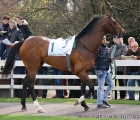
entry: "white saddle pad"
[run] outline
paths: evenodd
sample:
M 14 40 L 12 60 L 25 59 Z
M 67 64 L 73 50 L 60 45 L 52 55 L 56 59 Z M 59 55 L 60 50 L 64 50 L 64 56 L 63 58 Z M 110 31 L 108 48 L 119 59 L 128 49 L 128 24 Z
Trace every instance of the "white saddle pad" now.
M 73 36 L 67 39 L 57 38 L 59 39 L 52 39 L 49 44 L 48 53 L 49 56 L 66 56 L 66 54 L 69 54 L 70 56 L 72 49 L 75 38 L 75 36 Z

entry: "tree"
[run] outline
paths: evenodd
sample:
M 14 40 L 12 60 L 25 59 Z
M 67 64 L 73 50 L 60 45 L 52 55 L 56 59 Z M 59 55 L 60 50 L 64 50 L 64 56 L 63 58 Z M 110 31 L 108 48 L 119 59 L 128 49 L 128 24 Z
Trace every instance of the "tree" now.
M 113 17 L 123 26 L 126 32 L 125 39 L 126 41 L 128 37 L 129 36 L 133 36 L 137 39 L 139 39 L 140 35 L 139 36 L 140 16 L 140 4 L 139 0 L 122 0 L 124 1 L 118 0 L 24 0 L 23 6 L 22 10 L 20 14 L 21 15 L 28 21 L 33 31 L 34 36 L 35 35 L 42 35 L 47 36 L 52 38 L 55 37 L 67 37 L 71 35 L 77 34 L 90 19 L 93 15 L 102 14 L 104 15 L 109 11 L 113 13 Z M 70 7 L 67 6 L 69 5 Z
M 20 7 L 18 7 L 19 5 L 18 4 L 19 0 L 0 0 L 0 16 L 6 15 L 4 14 L 10 15 L 10 13 L 19 11 L 20 12 L 18 8 Z

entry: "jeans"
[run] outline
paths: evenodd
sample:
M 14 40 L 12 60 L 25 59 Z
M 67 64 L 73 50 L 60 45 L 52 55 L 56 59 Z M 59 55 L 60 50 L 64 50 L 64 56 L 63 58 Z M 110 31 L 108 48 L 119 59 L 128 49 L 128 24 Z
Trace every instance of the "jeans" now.
M 39 69 L 37 73 L 37 74 L 42 75 L 47 75 L 48 73 L 48 68 L 47 67 L 43 67 Z M 42 93 L 42 98 L 46 98 L 47 93 L 47 89 L 45 90 L 43 90 Z M 48 80 L 46 79 L 42 79 L 43 85 L 48 85 Z M 37 85 L 39 81 L 39 79 L 36 79 L 35 81 L 35 85 Z M 37 97 L 38 94 L 38 89 L 35 89 L 35 93 Z
M 54 75 L 63 75 L 64 73 L 65 72 L 54 68 L 53 69 Z M 63 94 L 63 90 L 56 90 L 57 95 L 58 93 L 58 98 L 63 98 L 64 97 Z M 62 80 L 63 79 L 55 79 L 55 85 L 63 86 L 61 85 L 63 85 Z
M 103 104 L 102 101 L 107 101 L 108 100 L 108 96 L 112 89 L 113 89 L 114 85 L 114 83 L 111 77 L 111 75 L 109 71 L 105 70 L 95 70 L 95 72 L 97 76 L 98 83 L 97 96 L 97 105 Z M 103 95 L 103 93 L 105 82 L 109 85 L 108 86 L 104 93 Z
M 0 43 L 0 54 L 1 60 L 4 60 L 6 56 L 4 55 L 8 54 L 7 50 L 5 50 L 9 47 L 7 45 L 1 42 Z
M 138 86 L 140 86 L 140 80 L 133 79 L 129 79 L 128 82 L 128 86 L 135 86 L 135 82 L 137 82 Z M 128 91 L 129 97 L 129 99 L 135 99 L 134 95 L 135 91 Z M 139 75 L 139 72 L 131 72 L 131 75 Z M 139 93 L 139 101 L 140 99 L 140 91 Z

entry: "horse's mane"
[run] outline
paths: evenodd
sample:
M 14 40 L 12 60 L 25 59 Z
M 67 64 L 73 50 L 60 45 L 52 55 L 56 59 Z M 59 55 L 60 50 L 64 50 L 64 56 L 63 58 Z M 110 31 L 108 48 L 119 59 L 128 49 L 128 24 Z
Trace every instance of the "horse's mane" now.
M 77 39 L 90 32 L 91 32 L 91 31 L 95 26 L 98 21 L 104 17 L 105 16 L 99 15 L 95 15 L 85 26 L 79 33 L 79 34 L 76 35 L 76 39 Z

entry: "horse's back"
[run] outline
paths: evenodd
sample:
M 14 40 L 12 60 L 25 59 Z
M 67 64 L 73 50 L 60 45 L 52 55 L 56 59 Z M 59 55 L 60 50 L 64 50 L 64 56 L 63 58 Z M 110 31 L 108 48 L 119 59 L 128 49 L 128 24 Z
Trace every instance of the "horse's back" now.
M 33 45 L 37 46 L 45 44 L 44 45 L 50 44 L 49 43 L 51 39 L 43 36 L 32 36 L 30 37 L 25 40 L 23 45 L 22 46 L 26 45 L 28 47 L 29 46 L 33 46 Z
M 23 54 L 23 51 L 25 54 L 26 51 L 29 52 L 29 50 L 33 52 L 35 52 L 36 49 L 37 51 L 36 52 L 44 48 L 46 49 L 46 52 L 48 47 L 48 46 L 51 39 L 48 38 L 43 36 L 33 36 L 31 37 L 30 37 L 24 41 L 24 42 L 20 49 L 20 53 Z
M 38 36 L 35 36 L 31 37 L 25 40 L 21 47 L 19 52 L 24 63 L 28 61 L 32 62 L 37 61 L 39 61 L 43 59 L 48 53 L 48 49 L 49 43 L 51 39 L 47 38 L 48 37 Z

